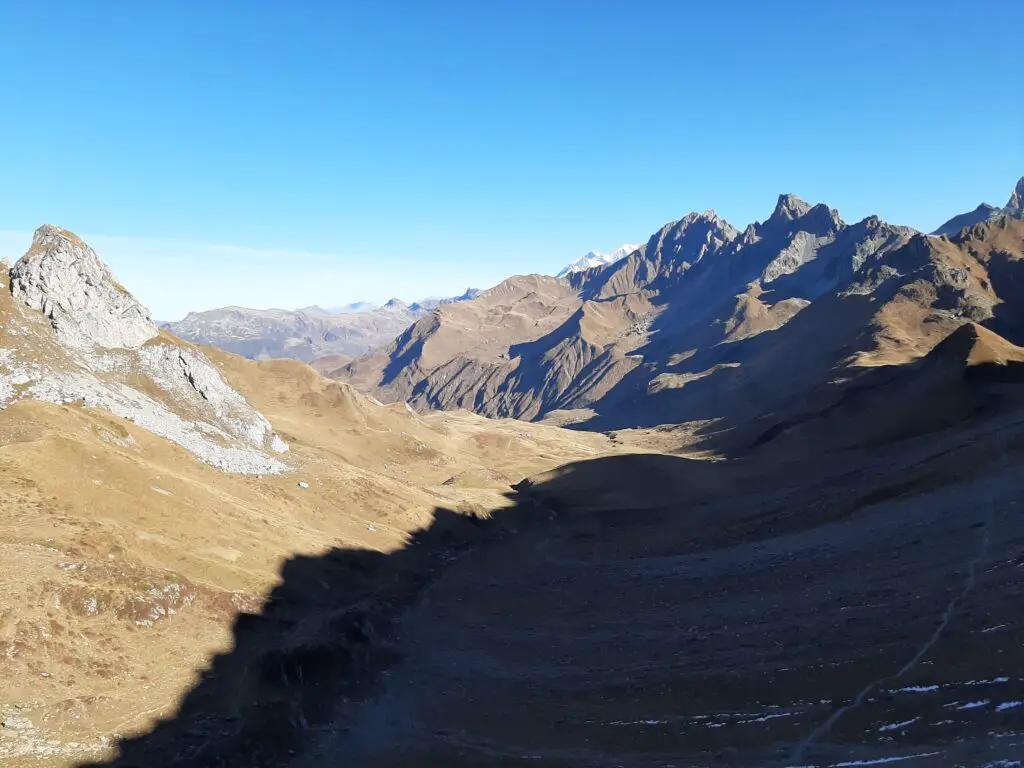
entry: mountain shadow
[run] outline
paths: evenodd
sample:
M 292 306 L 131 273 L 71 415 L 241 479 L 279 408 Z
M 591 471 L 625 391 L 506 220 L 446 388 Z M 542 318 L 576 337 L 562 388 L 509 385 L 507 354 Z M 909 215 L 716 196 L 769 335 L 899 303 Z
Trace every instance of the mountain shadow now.
M 1024 701 L 1017 568 L 1024 560 L 1024 518 L 1016 512 L 1024 445 L 1018 381 L 998 379 L 1006 397 L 965 419 L 856 453 L 824 443 L 798 457 L 777 449 L 727 461 L 698 461 L 663 455 L 619 455 L 570 464 L 515 486 L 514 506 L 485 514 L 438 509 L 433 522 L 393 554 L 345 549 L 289 560 L 262 613 L 237 618 L 234 650 L 215 658 L 174 714 L 145 734 L 124 740 L 110 766 L 466 767 L 519 765 L 527 759 L 555 766 L 784 765 L 893 760 L 928 754 L 936 766 L 1018 756 Z M 979 346 L 965 330 L 944 351 L 950 361 Z M 948 713 L 965 701 L 989 702 L 951 721 Z M 798 437 L 800 442 L 833 434 L 827 425 Z M 766 441 L 775 448 L 790 432 L 786 430 Z
M 374 693 L 378 673 L 394 664 L 398 657 L 390 641 L 394 620 L 464 551 L 502 530 L 507 512 L 484 516 L 476 513 L 438 508 L 430 526 L 411 535 L 404 549 L 389 553 L 358 549 L 335 548 L 320 556 L 295 556 L 282 566 L 280 584 L 270 593 L 260 614 L 241 613 L 235 620 L 233 650 L 215 657 L 191 690 L 183 697 L 174 716 L 158 721 L 148 733 L 123 739 L 118 745 L 119 756 L 109 761 L 84 765 L 148 768 L 155 766 L 277 766 L 287 764 L 310 745 L 311 739 L 337 716 L 339 703 L 355 702 Z M 514 515 L 522 525 L 533 518 L 531 504 Z

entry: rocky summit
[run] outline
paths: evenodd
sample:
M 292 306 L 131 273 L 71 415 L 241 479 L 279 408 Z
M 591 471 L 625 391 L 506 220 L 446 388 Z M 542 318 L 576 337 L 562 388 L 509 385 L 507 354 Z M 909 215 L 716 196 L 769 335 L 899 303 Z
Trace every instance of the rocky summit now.
M 69 346 L 136 349 L 158 334 L 147 310 L 119 284 L 109 269 L 87 245 L 72 233 L 51 225 L 44 225 L 35 232 L 31 248 L 10 270 L 10 289 L 13 296 L 29 307 L 40 311 L 50 319 L 60 340 Z
M 226 471 L 253 474 L 278 473 L 288 469 L 279 457 L 289 449 L 264 417 L 236 391 L 230 387 L 202 351 L 160 331 L 144 308 L 118 281 L 93 250 L 74 234 L 48 224 L 37 230 L 27 253 L 8 271 L 9 293 L 0 303 L 0 408 L 25 398 L 54 403 L 79 403 L 111 412 L 181 446 L 205 462 Z

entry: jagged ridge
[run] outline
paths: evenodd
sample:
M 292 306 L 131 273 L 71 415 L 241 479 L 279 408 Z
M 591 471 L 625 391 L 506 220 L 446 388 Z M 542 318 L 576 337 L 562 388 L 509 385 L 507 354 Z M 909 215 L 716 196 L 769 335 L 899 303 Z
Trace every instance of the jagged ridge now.
M 771 216 L 740 231 L 711 211 L 689 215 L 660 229 L 648 242 L 614 265 L 569 275 L 570 294 L 541 292 L 526 278 L 513 278 L 454 312 L 443 310 L 430 324 L 419 323 L 406 333 L 417 345 L 392 346 L 378 354 L 354 361 L 333 374 L 387 401 L 405 400 L 418 408 L 467 408 L 485 415 L 538 419 L 556 410 L 575 409 L 596 428 L 729 418 L 733 422 L 792 405 L 848 368 L 918 358 L 966 320 L 1007 325 L 1006 314 L 995 311 L 1011 283 L 1005 272 L 1016 268 L 997 260 L 996 273 L 972 255 L 973 245 L 943 244 L 873 216 L 847 225 L 834 209 L 786 194 L 779 197 Z M 971 236 L 980 244 L 996 235 L 988 230 Z M 519 297 L 511 305 L 502 298 L 513 293 Z M 483 320 L 508 316 L 506 324 Z M 593 419 L 581 409 L 597 410 Z

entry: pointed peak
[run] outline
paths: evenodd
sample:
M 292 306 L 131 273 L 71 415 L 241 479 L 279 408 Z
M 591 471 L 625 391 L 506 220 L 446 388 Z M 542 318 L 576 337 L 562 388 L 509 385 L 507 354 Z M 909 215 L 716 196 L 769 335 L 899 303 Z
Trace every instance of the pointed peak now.
M 812 207 L 809 213 L 816 215 L 822 221 L 830 223 L 834 228 L 840 228 L 845 225 L 837 209 L 834 209 L 823 203 L 818 203 Z
M 807 214 L 813 208 L 810 204 L 798 197 L 792 194 L 781 194 L 778 198 L 777 204 L 771 218 L 776 219 L 780 218 L 791 221 Z
M 1016 186 L 1007 204 L 1006 209 L 1011 215 L 1018 216 L 1024 216 L 1024 177 L 1021 177 Z
M 66 236 L 70 235 L 77 238 L 75 235 L 68 230 L 66 230 L 53 224 L 46 223 L 37 228 L 34 233 L 33 239 L 36 240 L 52 236 Z
M 731 240 L 738 236 L 739 232 L 729 222 L 722 218 L 712 208 L 701 212 L 691 212 L 678 221 L 666 225 L 662 231 L 667 232 L 673 230 L 687 231 L 696 226 L 703 230 L 718 232 L 720 236 L 726 240 Z
M 400 299 L 396 298 L 392 298 L 384 304 L 384 308 L 389 309 L 405 309 L 409 307 L 405 302 Z
M 25 255 L 28 256 L 39 251 L 42 247 L 57 240 L 63 240 L 74 246 L 84 248 L 88 247 L 82 239 L 73 232 L 62 228 L 52 224 L 44 224 L 35 230 L 32 241 L 33 248 Z
M 708 209 L 702 212 L 695 211 L 686 215 L 681 221 L 684 225 L 700 221 L 711 223 L 722 223 L 725 221 L 720 218 L 714 209 Z
M 60 339 L 72 347 L 137 348 L 158 334 L 158 329 L 152 322 L 148 311 L 120 284 L 107 266 L 88 245 L 72 232 L 52 225 L 45 225 L 36 230 L 32 244 L 27 252 L 10 270 L 12 296 L 31 308 L 40 311 L 49 318 Z
M 928 353 L 926 360 L 932 363 L 953 363 L 958 365 L 1001 364 L 1024 361 L 1024 350 L 1016 346 L 1003 337 L 971 321 L 965 323 L 951 333 Z

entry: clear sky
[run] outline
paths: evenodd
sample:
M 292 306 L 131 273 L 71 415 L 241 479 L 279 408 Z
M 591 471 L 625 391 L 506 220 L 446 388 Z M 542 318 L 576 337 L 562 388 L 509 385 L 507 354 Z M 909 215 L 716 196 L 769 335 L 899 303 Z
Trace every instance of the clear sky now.
M 50 221 L 87 237 L 127 286 L 161 318 L 174 319 L 188 310 L 231 304 L 290 307 L 461 292 L 466 286 L 486 287 L 515 272 L 552 272 L 586 252 L 645 240 L 652 231 L 694 209 L 713 208 L 738 226 L 768 216 L 780 191 L 831 204 L 850 221 L 872 214 L 927 230 L 984 200 L 1002 205 L 1024 170 L 1024 4 L 1017 2 L 720 2 L 565 0 L 282 2 L 277 0 L 141 2 L 0 0 L 0 256 L 18 257 L 36 225 Z

